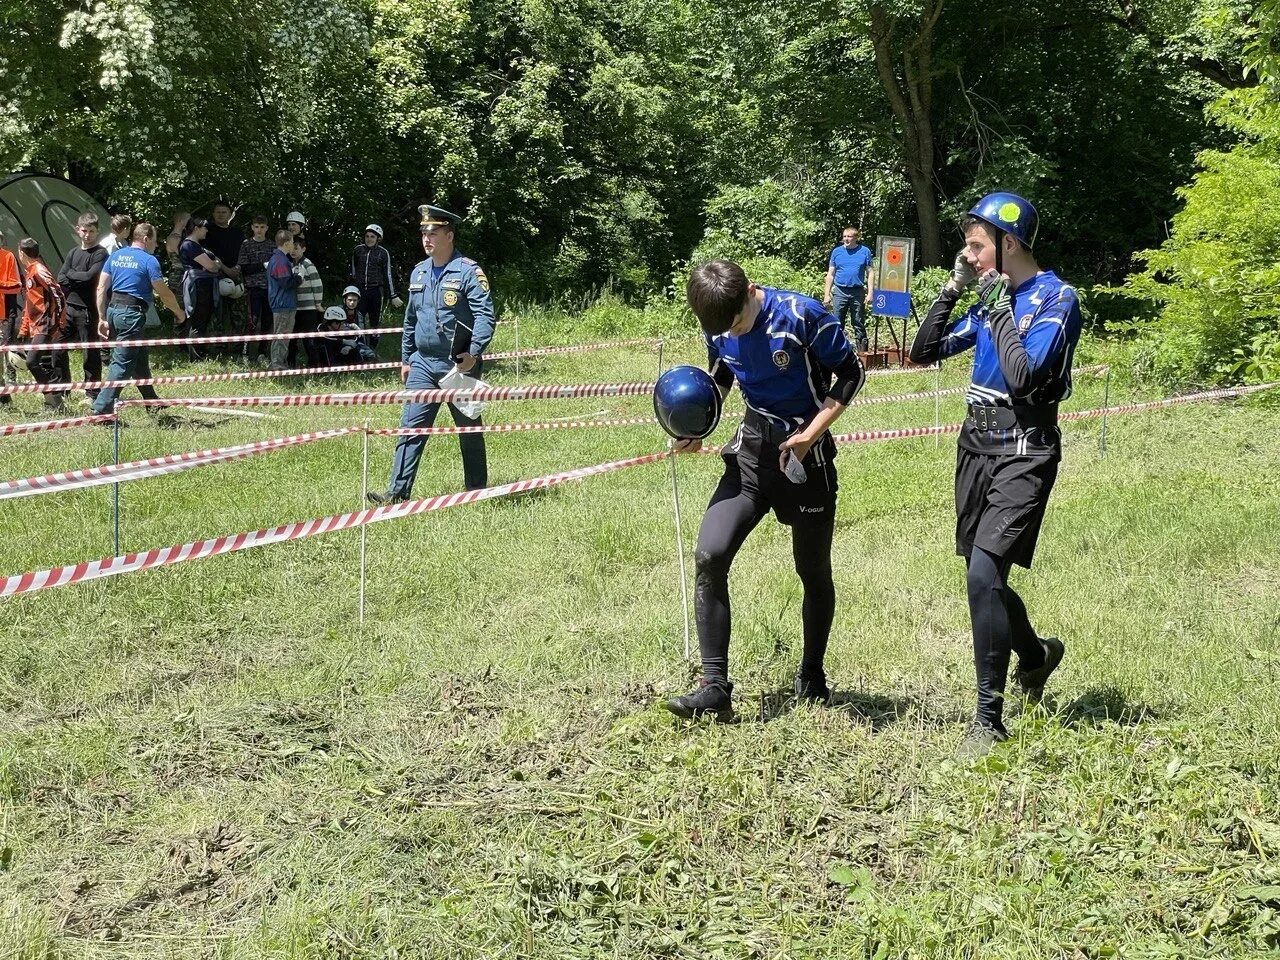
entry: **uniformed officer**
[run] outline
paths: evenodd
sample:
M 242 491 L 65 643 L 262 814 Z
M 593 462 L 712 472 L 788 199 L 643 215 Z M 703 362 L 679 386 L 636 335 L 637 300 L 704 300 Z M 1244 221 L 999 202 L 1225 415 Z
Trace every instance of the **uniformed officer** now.
M 433 389 L 456 366 L 460 372 L 479 377 L 483 352 L 493 336 L 495 319 L 488 278 L 476 262 L 455 250 L 455 228 L 462 218 L 436 205 L 420 205 L 422 245 L 428 257 L 416 265 L 411 274 L 402 338 L 402 378 L 407 389 Z M 397 443 L 388 491 L 369 493 L 369 499 L 376 504 L 398 503 L 409 498 L 427 437 L 405 435 Z M 487 486 L 487 466 L 483 434 L 459 434 L 466 490 L 477 489 Z M 429 427 L 435 422 L 439 403 L 408 403 L 402 412 L 401 427 Z M 454 404 L 448 405 L 455 424 L 462 426 L 480 425 L 481 419 L 466 417 Z
M 731 689 L 727 671 L 730 633 L 729 568 L 745 539 L 771 509 L 780 522 L 791 527 L 795 569 L 803 584 L 803 652 L 795 680 L 795 693 L 802 699 L 824 702 L 830 698 L 823 664 L 836 605 L 831 560 L 836 500 L 835 445 L 828 429 L 864 383 L 863 367 L 838 320 L 814 300 L 798 293 L 761 287 L 749 282 L 739 264 L 719 259 L 702 264 L 692 272 L 686 290 L 688 301 L 703 330 L 712 376 L 725 394 L 737 381 L 747 408 L 743 423 L 723 454 L 725 470 L 702 520 L 696 546 L 695 612 L 703 675 L 699 689 L 666 702 L 675 715 L 691 719 L 707 713 L 722 721 L 732 718 Z M 701 440 L 683 440 L 673 447 L 678 453 L 699 449 Z
M 1030 700 L 1039 700 L 1049 677 L 1063 658 L 1064 646 L 1057 638 L 1040 638 L 1032 628 L 1023 602 L 1007 581 L 1012 564 L 1030 568 L 1041 525 L 1061 457 L 1061 435 L 1057 423 L 1058 403 L 1071 395 L 1070 365 L 1083 322 L 1075 290 L 1052 272 L 1040 269 L 1032 253 L 1039 217 L 1031 203 L 1012 193 L 994 193 L 983 198 L 960 223 L 966 244 L 956 257 L 951 277 L 922 322 L 910 354 L 913 363 L 931 363 L 975 347 L 971 383 L 967 391 L 968 414 L 959 437 L 955 481 L 957 554 L 965 557 L 977 684 L 977 709 L 960 745 L 961 755 L 980 756 L 1008 735 L 1002 719 L 1005 686 L 1012 650 L 1020 656 L 1016 681 Z M 949 317 L 962 291 L 977 280 L 978 302 L 953 323 Z

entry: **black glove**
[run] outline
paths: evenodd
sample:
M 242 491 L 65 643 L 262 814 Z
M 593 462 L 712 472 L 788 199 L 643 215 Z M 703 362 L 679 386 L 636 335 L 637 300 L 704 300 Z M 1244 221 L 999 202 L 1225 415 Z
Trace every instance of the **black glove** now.
M 1006 318 L 1012 320 L 1012 306 L 1009 290 L 1008 278 L 994 270 L 988 270 L 979 281 L 977 294 L 979 299 L 988 309 L 989 320 L 993 325 Z

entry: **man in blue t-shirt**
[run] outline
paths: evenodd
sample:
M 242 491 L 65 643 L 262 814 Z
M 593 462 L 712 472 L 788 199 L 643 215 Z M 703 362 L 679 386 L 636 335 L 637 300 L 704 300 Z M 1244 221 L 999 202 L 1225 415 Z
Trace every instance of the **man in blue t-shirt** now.
M 731 687 L 727 672 L 730 631 L 728 570 L 745 539 L 771 509 L 779 522 L 791 527 L 795 569 L 803 586 L 802 620 L 803 652 L 795 680 L 796 697 L 822 703 L 830 698 L 823 664 L 836 605 L 831 560 L 836 500 L 835 443 L 828 429 L 865 381 L 863 367 L 838 321 L 814 300 L 801 294 L 751 284 L 739 264 L 717 259 L 694 269 L 686 286 L 687 299 L 703 330 L 712 377 L 725 395 L 736 381 L 747 407 L 743 422 L 722 455 L 726 467 L 701 523 L 695 552 L 696 572 L 695 611 L 703 677 L 698 690 L 667 701 L 667 708 L 679 717 L 694 718 L 709 714 L 722 721 L 732 718 Z M 673 447 L 678 453 L 700 449 L 702 440 L 681 440 Z
M 857 349 L 866 352 L 868 345 L 864 316 L 864 307 L 871 302 L 868 286 L 868 274 L 872 260 L 871 250 L 860 244 L 860 229 L 850 226 L 843 229 L 841 245 L 834 248 L 830 255 L 824 290 L 823 305 L 831 309 L 843 326 L 847 315 L 852 325 Z
M 133 226 L 131 245 L 119 247 L 108 257 L 100 275 L 97 292 L 99 335 L 111 341 L 144 341 L 146 312 L 155 296 L 178 318 L 183 317 L 183 308 L 164 280 L 158 260 L 154 256 L 156 237 L 154 226 L 144 222 Z M 145 346 L 129 346 L 114 347 L 107 376 L 109 380 L 133 379 L 136 370 L 147 376 Z M 120 387 L 106 387 L 98 395 L 91 410 L 95 414 L 112 413 Z

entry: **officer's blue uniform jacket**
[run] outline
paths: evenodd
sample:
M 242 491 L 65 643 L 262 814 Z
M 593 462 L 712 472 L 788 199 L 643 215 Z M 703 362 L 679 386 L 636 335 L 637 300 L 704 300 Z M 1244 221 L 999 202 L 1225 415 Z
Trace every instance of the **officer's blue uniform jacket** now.
M 1043 271 L 1023 283 L 1011 293 L 1013 317 L 1030 366 L 1031 391 L 1014 397 L 1001 367 L 997 349 L 992 335 L 987 306 L 979 302 L 945 329 L 939 347 L 941 357 L 949 357 L 975 347 L 971 382 L 965 397 L 970 404 L 1003 406 L 1051 404 L 1066 400 L 1072 392 L 1071 368 L 1074 351 L 1082 329 L 1082 316 L 1074 289 L 1050 271 Z
M 415 353 L 420 354 L 434 374 L 443 375 L 453 367 L 455 355 L 466 352 L 480 358 L 493 336 L 495 324 L 494 311 L 487 278 L 482 268 L 473 260 L 455 252 L 438 279 L 433 278 L 433 261 L 429 258 L 415 265 L 411 274 L 402 338 L 402 362 L 409 365 Z
M 816 415 L 826 398 L 831 381 L 831 371 L 848 361 L 853 350 L 838 320 L 816 301 L 801 294 L 761 287 L 765 298 L 752 329 L 739 337 L 725 333 L 713 337 L 705 334 L 711 375 L 725 389 L 736 379 L 747 406 L 781 428 L 792 430 L 801 427 Z

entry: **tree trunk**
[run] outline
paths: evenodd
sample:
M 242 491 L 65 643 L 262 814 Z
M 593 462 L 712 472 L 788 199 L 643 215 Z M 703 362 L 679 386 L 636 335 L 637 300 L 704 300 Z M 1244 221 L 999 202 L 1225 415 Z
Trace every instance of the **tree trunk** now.
M 932 80 L 931 65 L 933 28 L 942 11 L 945 0 L 931 0 L 921 13 L 912 38 L 903 48 L 900 75 L 894 53 L 894 35 L 899 23 L 878 3 L 870 8 L 870 36 L 875 54 L 876 67 L 891 108 L 902 127 L 902 144 L 905 172 L 914 194 L 920 233 L 919 263 L 923 266 L 943 265 L 943 258 L 937 196 L 934 184 L 935 155 L 932 130 Z

